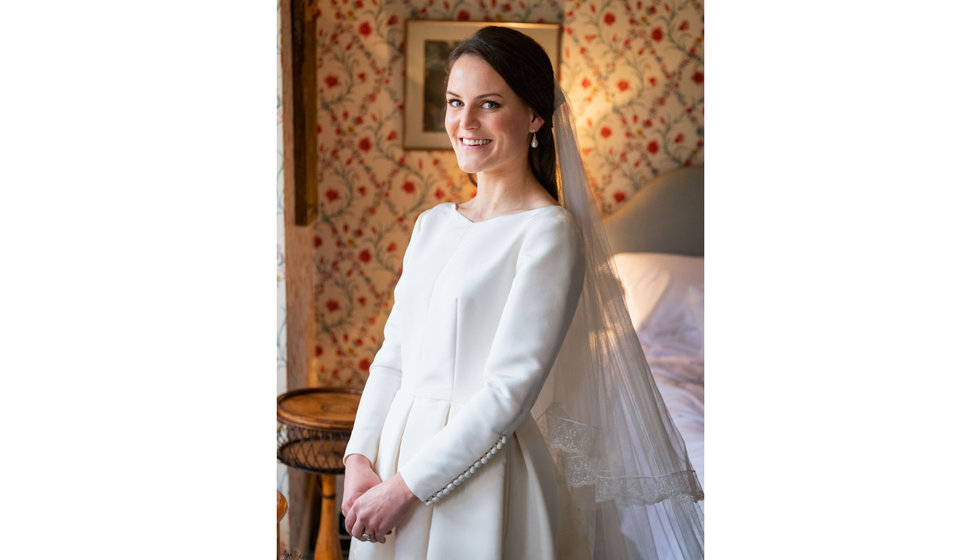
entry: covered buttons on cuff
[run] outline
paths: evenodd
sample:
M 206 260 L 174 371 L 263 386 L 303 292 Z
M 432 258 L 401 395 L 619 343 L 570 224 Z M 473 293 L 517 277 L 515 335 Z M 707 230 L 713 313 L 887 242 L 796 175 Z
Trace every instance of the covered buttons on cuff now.
M 433 505 L 442 499 L 447 495 L 455 488 L 461 485 L 464 481 L 472 476 L 476 471 L 480 467 L 488 462 L 492 456 L 502 449 L 507 439 L 503 434 L 488 451 L 476 461 L 470 467 L 441 489 L 425 500 L 425 506 Z

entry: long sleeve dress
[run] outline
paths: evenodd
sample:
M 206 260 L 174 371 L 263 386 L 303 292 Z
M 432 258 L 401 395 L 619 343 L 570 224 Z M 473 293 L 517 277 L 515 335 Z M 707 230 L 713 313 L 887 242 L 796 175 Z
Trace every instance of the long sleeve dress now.
M 447 202 L 420 214 L 403 261 L 403 272 L 394 292 L 394 304 L 384 330 L 385 339 L 370 369 L 345 457 L 355 453 L 368 457 L 382 481 L 400 472 L 409 489 L 420 499 L 383 544 L 352 540 L 351 559 L 387 560 L 452 559 L 481 560 L 566 557 L 558 549 L 566 544 L 557 538 L 563 521 L 561 493 L 545 441 L 529 413 L 556 358 L 578 303 L 584 274 L 584 257 L 574 219 L 565 209 L 552 205 L 472 223 Z

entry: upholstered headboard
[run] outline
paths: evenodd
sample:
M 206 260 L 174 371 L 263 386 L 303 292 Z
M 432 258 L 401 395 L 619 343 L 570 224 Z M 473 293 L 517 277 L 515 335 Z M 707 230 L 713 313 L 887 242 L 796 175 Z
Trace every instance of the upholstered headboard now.
M 676 169 L 653 178 L 631 197 L 623 206 L 603 220 L 614 253 L 631 252 L 653 252 L 695 256 L 704 256 L 704 168 L 699 166 Z

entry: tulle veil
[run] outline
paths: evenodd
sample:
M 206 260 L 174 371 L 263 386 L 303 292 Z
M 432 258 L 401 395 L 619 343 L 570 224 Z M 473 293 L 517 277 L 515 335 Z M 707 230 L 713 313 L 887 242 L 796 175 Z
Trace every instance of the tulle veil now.
M 589 185 L 578 146 L 571 107 L 556 80 L 553 123 L 558 165 L 559 202 L 576 218 L 582 237 L 587 266 L 582 296 L 568 333 L 547 382 L 532 412 L 547 440 L 578 531 L 584 533 L 592 558 L 610 560 L 643 559 L 701 559 L 704 555 L 702 488 L 688 457 L 683 439 L 674 425 L 654 381 L 628 313 L 609 243 Z

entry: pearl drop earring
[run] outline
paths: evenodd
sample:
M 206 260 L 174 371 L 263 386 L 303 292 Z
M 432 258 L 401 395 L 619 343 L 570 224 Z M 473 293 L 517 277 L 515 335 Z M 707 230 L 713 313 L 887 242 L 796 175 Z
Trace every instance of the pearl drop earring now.
M 537 148 L 538 146 L 538 142 L 536 136 L 536 132 L 533 132 L 532 135 L 531 147 L 533 148 Z

